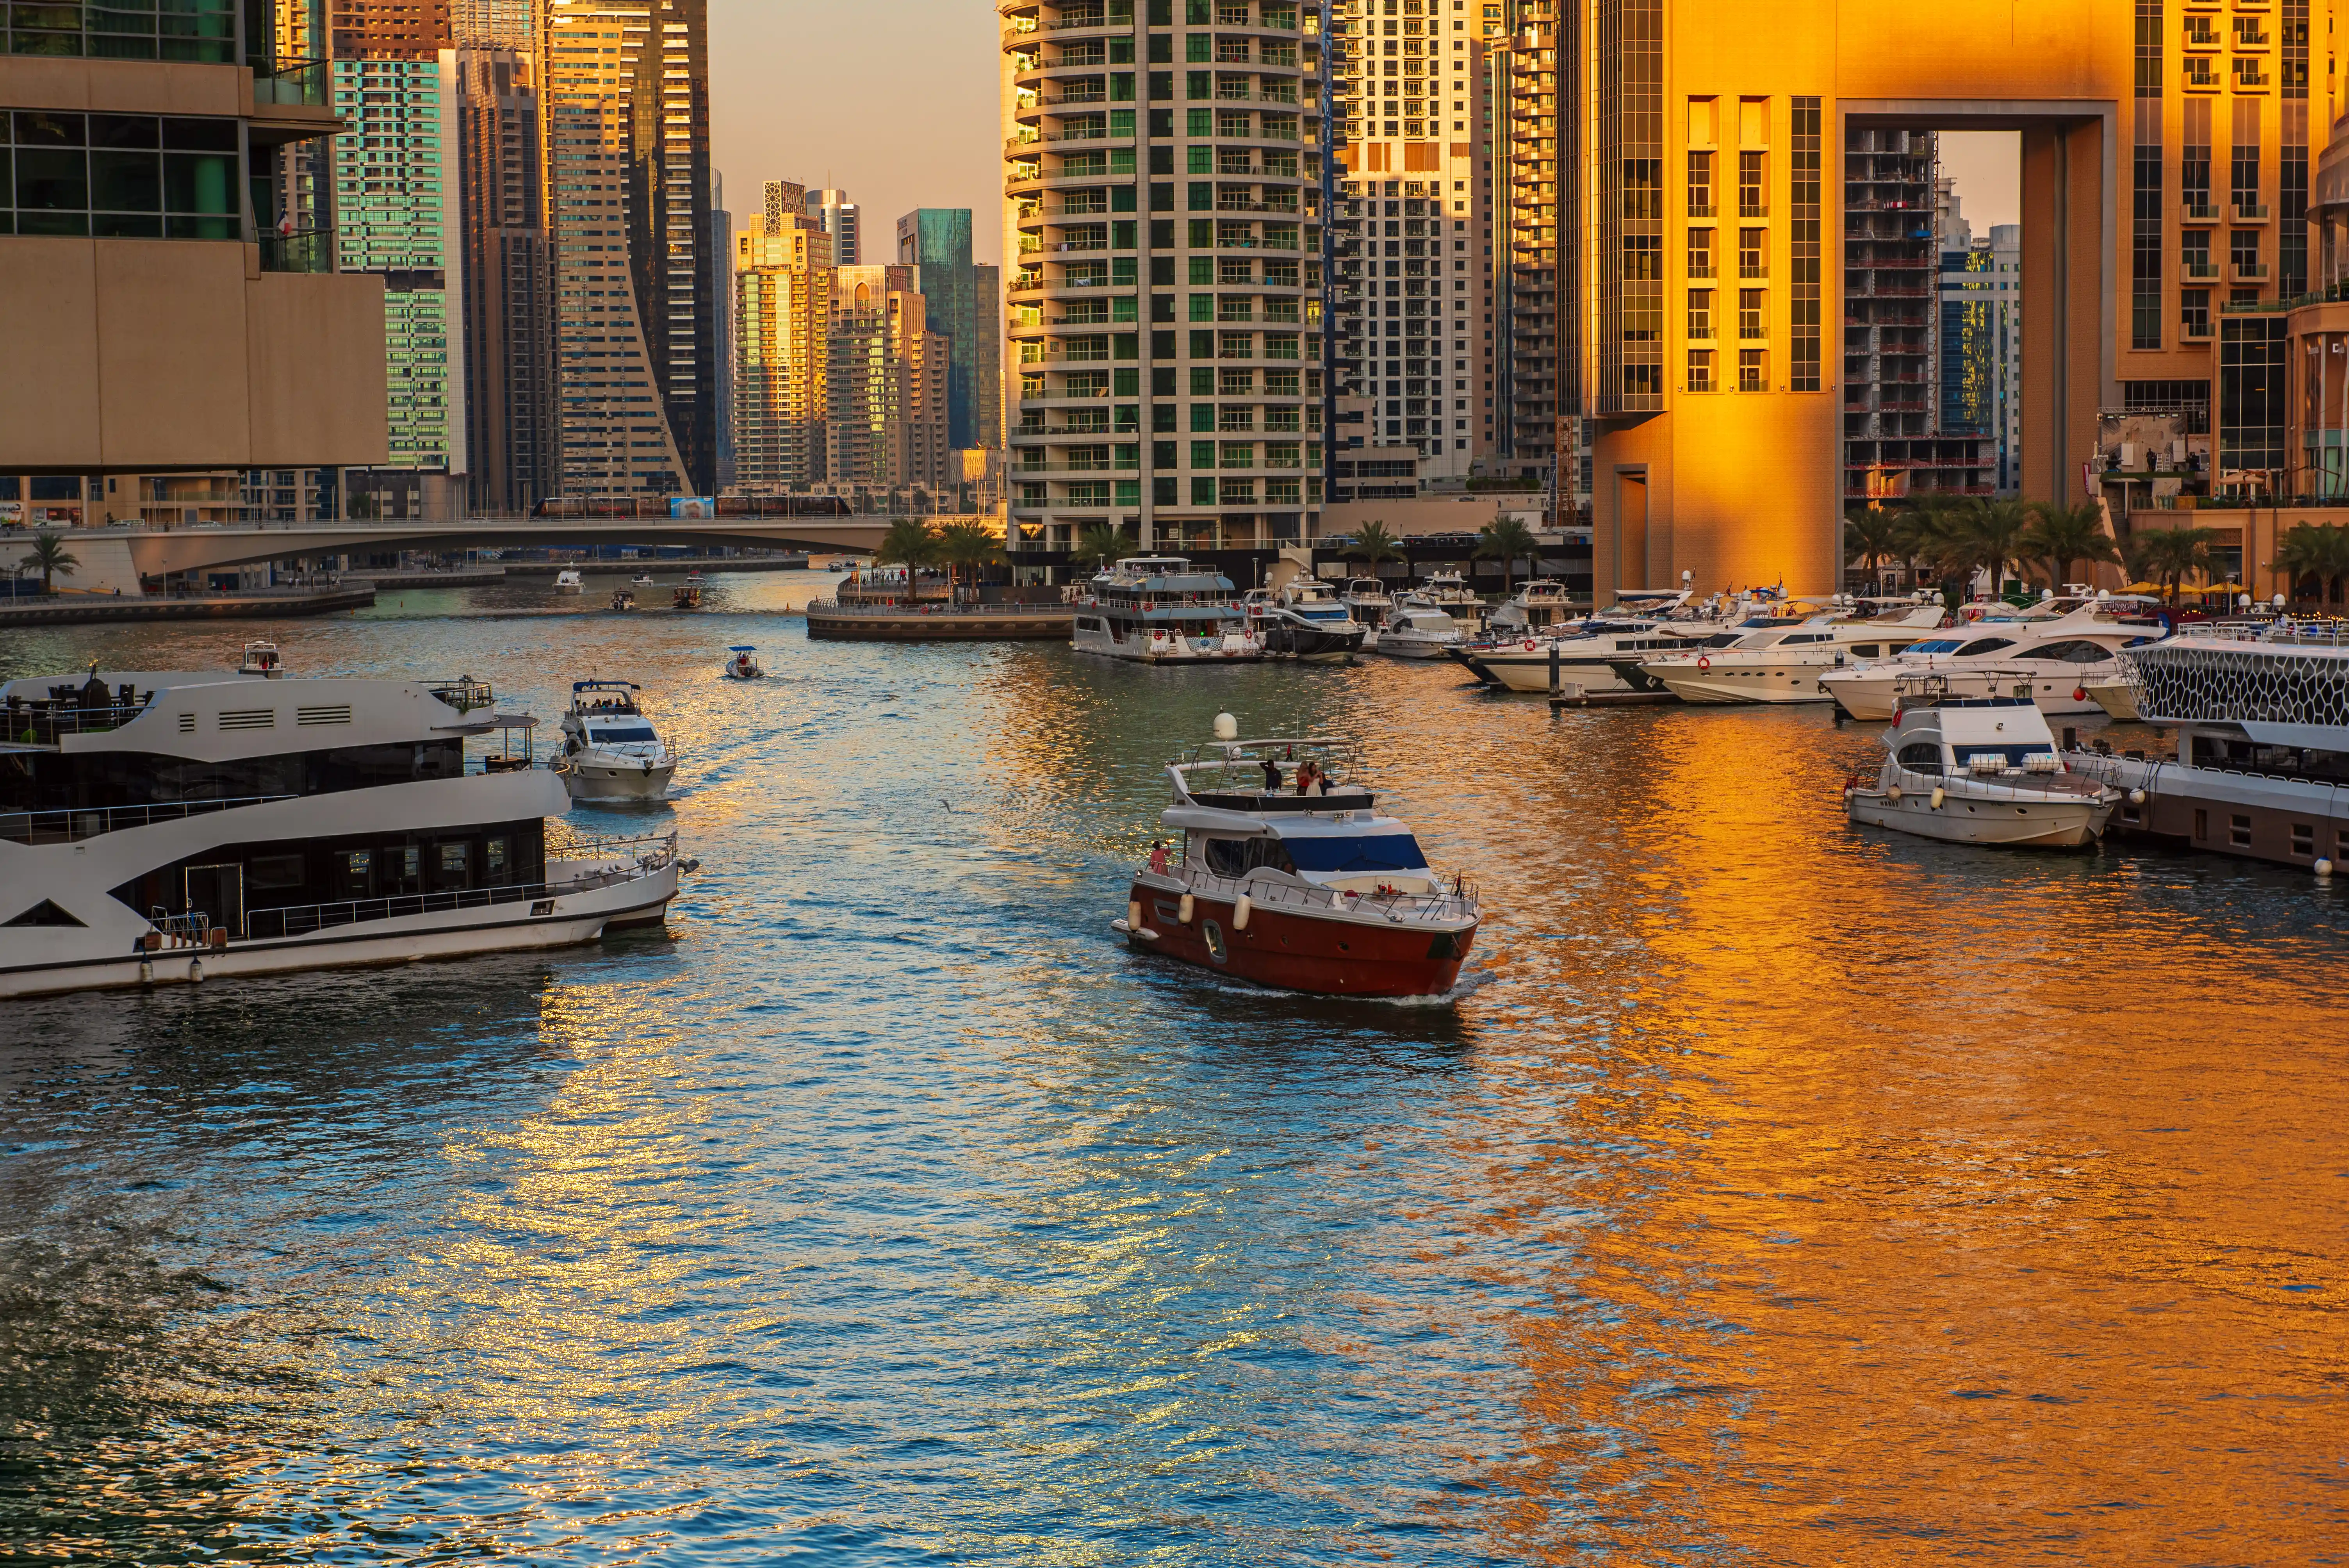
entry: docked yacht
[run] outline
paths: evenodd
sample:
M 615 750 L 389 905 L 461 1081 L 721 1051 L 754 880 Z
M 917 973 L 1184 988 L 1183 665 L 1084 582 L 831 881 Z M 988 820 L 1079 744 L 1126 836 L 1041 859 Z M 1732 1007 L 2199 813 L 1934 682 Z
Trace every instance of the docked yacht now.
M 1316 581 L 1299 577 L 1277 591 L 1253 591 L 1243 603 L 1251 630 L 1257 634 L 1268 655 L 1319 663 L 1346 663 L 1363 647 L 1368 629 L 1353 618 L 1346 603 Z
M 1532 579 L 1524 583 L 1511 598 L 1493 611 L 1488 620 L 1495 637 L 1521 636 L 1528 632 L 1539 633 L 1574 619 L 1574 613 L 1563 583 L 1550 579 Z
M 1431 573 L 1405 597 L 1444 612 L 1461 629 L 1464 637 L 1473 637 L 1481 631 L 1492 607 L 1470 587 L 1458 572 L 1440 571 Z
M 1824 703 L 1831 700 L 1819 683 L 1822 676 L 1852 660 L 1893 657 L 1931 634 L 1944 617 L 1940 604 L 1912 604 L 1878 616 L 1838 609 L 1800 621 L 1797 624 L 1713 636 L 1695 649 L 1667 653 L 1637 662 L 1635 674 L 1693 705 Z M 1630 682 L 1632 675 L 1618 665 L 1618 673 Z
M 553 591 L 559 595 L 575 595 L 584 593 L 584 578 L 578 570 L 565 569 L 558 573 L 554 581 Z
M 1848 820 L 1946 841 L 2011 847 L 2075 848 L 2099 837 L 2123 798 L 2120 790 L 2095 779 L 2067 770 L 2043 714 L 2028 697 L 1930 698 L 1906 690 L 1899 716 L 1885 737 L 1889 755 L 1872 789 L 1853 779 L 1843 790 Z
M 572 705 L 562 719 L 563 743 L 552 765 L 574 800 L 595 802 L 641 802 L 665 799 L 678 760 L 678 753 L 659 736 L 640 705 L 640 687 L 626 681 L 589 680 L 574 683 Z
M 1209 568 L 1194 566 L 1186 558 L 1171 557 L 1127 557 L 1096 574 L 1075 601 L 1071 642 L 1078 651 L 1150 664 L 1253 662 L 1265 657 L 1265 646 L 1251 632 L 1235 598 L 1233 583 Z
M 1678 591 L 1660 597 L 1630 593 L 1613 609 L 1547 635 L 1526 633 L 1504 639 L 1496 629 L 1490 640 L 1446 650 L 1448 655 L 1467 667 L 1487 686 L 1520 692 L 1547 691 L 1554 666 L 1562 681 L 1578 682 L 1586 693 L 1630 690 L 1612 665 L 1626 655 L 1644 656 L 1690 646 L 1721 629 L 1718 620 L 1688 605 L 1689 593 Z
M 556 778 L 522 759 L 467 756 L 467 740 L 527 720 L 465 711 L 473 683 L 437 686 L 352 677 L 296 677 L 248 662 L 245 671 L 90 671 L 86 677 L 19 679 L 0 687 L 0 996 L 202 980 L 344 965 L 385 965 L 585 942 L 624 926 L 660 924 L 682 869 L 675 835 L 568 848 L 550 840 L 545 820 L 567 807 Z
M 1408 594 L 1390 610 L 1384 624 L 1380 628 L 1374 651 L 1388 656 L 1414 659 L 1439 659 L 1446 656 L 1448 650 L 1463 645 L 1466 638 L 1459 624 L 1446 612 Z
M 1375 650 L 1385 622 L 1395 602 L 1381 581 L 1373 575 L 1348 580 L 1338 595 L 1353 619 L 1367 629 L 1363 647 Z
M 2133 600 L 2074 597 L 2048 600 L 2021 610 L 1995 609 L 1961 628 L 1918 641 L 1895 657 L 1851 664 L 1821 676 L 1819 684 L 1845 714 L 1861 720 L 1889 719 L 1897 708 L 1900 683 L 1921 674 L 1941 677 L 1937 690 L 1954 697 L 2027 696 L 2050 716 L 2097 713 L 2102 710 L 2086 688 L 2089 683 L 2116 674 L 2115 654 L 2161 639 L 2166 628 Z
M 1292 990 L 1359 996 L 1439 995 L 1453 987 L 1480 925 L 1479 901 L 1462 881 L 1435 874 L 1406 824 L 1381 812 L 1345 744 L 1319 738 L 1242 740 L 1229 714 L 1217 716 L 1215 741 L 1168 764 L 1174 802 L 1160 821 L 1177 835 L 1178 852 L 1156 855 L 1133 876 L 1125 917 L 1112 923 L 1133 946 L 1259 984 Z

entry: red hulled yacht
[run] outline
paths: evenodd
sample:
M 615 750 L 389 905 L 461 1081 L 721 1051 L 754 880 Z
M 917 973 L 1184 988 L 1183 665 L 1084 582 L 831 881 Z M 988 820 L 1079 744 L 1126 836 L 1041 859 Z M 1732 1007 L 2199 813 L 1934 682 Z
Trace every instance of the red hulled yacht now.
M 1478 901 L 1464 881 L 1436 876 L 1405 823 L 1380 813 L 1347 745 L 1323 738 L 1242 740 L 1230 715 L 1219 715 L 1214 741 L 1168 764 L 1174 800 L 1160 820 L 1177 836 L 1134 875 L 1125 918 L 1112 924 L 1133 945 L 1268 986 L 1331 995 L 1386 997 L 1440 995 L 1452 989 L 1479 927 Z

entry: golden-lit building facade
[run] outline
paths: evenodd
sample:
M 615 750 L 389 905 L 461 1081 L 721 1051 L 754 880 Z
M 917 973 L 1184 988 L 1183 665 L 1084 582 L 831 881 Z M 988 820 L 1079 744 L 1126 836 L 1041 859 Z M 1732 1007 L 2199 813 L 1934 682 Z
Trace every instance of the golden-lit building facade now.
M 2200 398 L 2225 464 L 2281 465 L 2284 300 L 2307 290 L 2311 129 L 2331 124 L 2340 101 L 2334 0 L 1960 0 L 1926 7 L 1891 7 L 1862 0 L 1780 0 L 1759 27 L 1754 7 L 1723 0 L 1570 0 L 1557 23 L 1560 68 L 1581 76 L 1558 183 L 1561 254 L 1574 254 L 1581 408 L 1598 425 L 1592 471 L 1595 582 L 1602 603 L 1622 586 L 1770 584 L 1815 593 L 1838 583 L 1846 150 L 1856 131 L 1878 129 L 2020 131 L 2023 160 L 2023 294 L 2033 302 L 2023 351 L 2023 492 L 2025 500 L 2082 500 L 2101 408 Z

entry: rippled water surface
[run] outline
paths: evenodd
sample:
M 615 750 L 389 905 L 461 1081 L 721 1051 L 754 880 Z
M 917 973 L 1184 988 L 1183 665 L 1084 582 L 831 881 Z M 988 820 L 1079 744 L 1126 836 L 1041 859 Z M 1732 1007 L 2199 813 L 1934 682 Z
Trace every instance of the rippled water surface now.
M 477 676 L 551 715 L 571 677 L 636 677 L 688 756 L 671 808 L 582 824 L 676 823 L 701 860 L 667 931 L 547 954 L 16 1004 L 0 1027 L 0 1548 L 30 1561 L 615 1563 L 2302 1563 L 2349 1560 L 2349 1101 L 2340 1005 L 2344 897 L 2284 872 L 2161 853 L 1993 854 L 1847 830 L 1835 789 L 1878 742 L 1815 711 L 1570 711 L 1463 690 L 1446 667 L 1144 671 L 1052 647 L 810 645 L 786 609 L 819 579 L 717 578 L 705 615 L 560 614 L 543 584 L 391 595 L 366 618 L 274 626 L 295 671 Z M 1129 955 L 1107 930 L 1165 795 L 1157 763 L 1227 707 L 1250 728 L 1354 732 L 1435 861 L 1482 883 L 1489 922 L 1455 1002 L 1377 1006 L 1276 996 Z M 0 632 L 0 674 L 233 663 L 242 626 Z M 776 680 L 744 687 L 716 677 L 728 643 L 756 643 Z

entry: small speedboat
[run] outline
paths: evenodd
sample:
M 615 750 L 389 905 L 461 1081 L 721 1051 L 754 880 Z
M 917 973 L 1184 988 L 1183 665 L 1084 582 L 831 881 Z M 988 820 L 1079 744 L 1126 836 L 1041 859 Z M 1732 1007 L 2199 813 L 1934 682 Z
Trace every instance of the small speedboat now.
M 584 579 L 577 570 L 566 569 L 558 573 L 553 585 L 554 592 L 560 595 L 584 594 Z
M 2042 712 L 2030 696 L 1948 697 L 1906 689 L 1892 728 L 1885 733 L 1888 758 L 1872 788 L 1853 777 L 1843 792 L 1848 820 L 1945 841 L 2010 847 L 2075 848 L 2099 837 L 2123 797 L 2121 790 L 2066 769 Z
M 1371 996 L 1439 995 L 1453 989 L 1480 925 L 1479 898 L 1462 879 L 1433 872 L 1407 825 L 1380 812 L 1345 743 L 1323 738 L 1242 740 L 1232 715 L 1215 718 L 1215 741 L 1167 764 L 1174 801 L 1160 819 L 1182 846 L 1179 861 L 1160 848 L 1133 876 L 1125 917 L 1111 923 L 1133 947 L 1268 986 L 1329 995 Z
M 631 580 L 631 586 L 635 588 L 649 588 L 657 586 L 656 581 L 650 573 L 643 573 Z
M 763 678 L 766 674 L 754 659 L 755 648 L 749 645 L 736 645 L 729 649 L 730 656 L 722 667 L 722 675 L 728 679 L 745 680 Z
M 672 607 L 677 610 L 691 611 L 702 608 L 702 586 L 697 579 L 678 585 L 673 590 Z
M 632 591 L 624 588 L 614 592 L 610 601 L 610 609 L 616 612 L 633 612 L 636 607 L 636 597 Z

